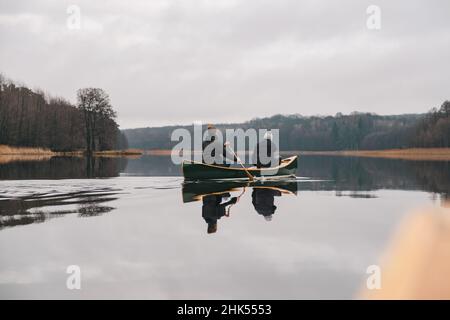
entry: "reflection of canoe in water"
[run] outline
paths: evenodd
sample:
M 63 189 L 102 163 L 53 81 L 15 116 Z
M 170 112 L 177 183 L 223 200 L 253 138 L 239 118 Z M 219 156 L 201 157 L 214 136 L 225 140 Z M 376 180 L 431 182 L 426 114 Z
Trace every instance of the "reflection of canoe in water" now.
M 183 196 L 183 203 L 201 200 L 203 196 L 216 194 L 216 195 L 228 192 L 237 191 L 242 188 L 246 187 L 268 189 L 278 190 L 283 194 L 297 194 L 297 181 L 268 180 L 264 181 L 258 180 L 253 181 L 217 181 L 195 182 L 188 182 L 183 184 L 182 192 Z
M 184 178 L 187 180 L 232 179 L 248 179 L 248 176 L 243 168 L 229 167 L 224 167 L 216 165 L 212 165 L 194 161 L 186 160 L 183 163 L 182 167 Z M 248 168 L 248 172 L 255 177 L 264 177 L 268 179 L 291 176 L 295 176 L 297 168 L 297 156 L 293 156 L 282 160 L 279 166 L 270 168 L 258 168 L 254 167 Z

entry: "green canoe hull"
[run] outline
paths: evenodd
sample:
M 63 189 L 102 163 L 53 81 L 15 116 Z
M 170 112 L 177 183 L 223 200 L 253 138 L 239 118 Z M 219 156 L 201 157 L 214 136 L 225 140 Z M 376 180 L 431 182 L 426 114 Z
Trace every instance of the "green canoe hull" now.
M 218 180 L 229 179 L 248 179 L 246 171 L 242 168 L 221 167 L 216 165 L 211 165 L 193 161 L 186 161 L 183 162 L 182 169 L 185 180 L 209 180 L 214 179 Z M 279 166 L 272 168 L 249 168 L 248 171 L 253 177 L 263 177 L 269 179 L 288 176 L 295 176 L 298 163 L 298 156 L 294 156 L 289 158 L 284 159 Z

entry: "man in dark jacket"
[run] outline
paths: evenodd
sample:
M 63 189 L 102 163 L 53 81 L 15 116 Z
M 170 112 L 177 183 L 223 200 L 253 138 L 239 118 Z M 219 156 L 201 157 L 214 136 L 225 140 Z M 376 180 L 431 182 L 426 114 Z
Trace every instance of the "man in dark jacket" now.
M 231 165 L 225 161 L 228 159 L 232 159 L 227 157 L 227 147 L 225 143 L 219 145 L 212 149 L 211 154 L 207 155 L 213 159 L 214 159 L 213 163 L 206 161 L 205 156 L 205 150 L 208 146 L 220 142 L 216 142 L 216 138 L 217 130 L 213 125 L 208 125 L 206 139 L 202 143 L 202 151 L 203 153 L 202 158 L 202 162 L 205 163 L 212 164 L 220 166 L 228 167 Z M 216 149 L 220 149 L 222 153 L 216 156 Z M 233 156 L 232 160 L 237 162 L 237 157 Z
M 279 165 L 280 161 L 278 149 L 273 141 L 273 137 L 271 132 L 267 131 L 264 136 L 263 140 L 257 143 L 253 156 L 254 162 L 258 168 L 267 168 Z

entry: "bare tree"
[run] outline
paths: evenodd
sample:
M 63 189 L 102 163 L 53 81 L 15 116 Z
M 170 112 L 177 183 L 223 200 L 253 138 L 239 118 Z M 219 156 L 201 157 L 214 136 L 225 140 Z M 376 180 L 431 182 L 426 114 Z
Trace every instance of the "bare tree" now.
M 110 150 L 119 147 L 120 130 L 115 120 L 116 115 L 109 104 L 109 99 L 106 93 L 99 89 L 80 89 L 79 109 L 63 98 L 54 97 L 39 89 L 32 90 L 9 79 L 0 73 L 0 144 L 15 146 L 37 147 L 46 148 L 56 151 L 63 151 L 88 150 L 86 140 L 90 138 L 90 150 Z M 87 128 L 92 132 L 90 136 L 86 136 Z M 86 126 L 86 120 L 93 120 Z
M 111 106 L 108 94 L 103 90 L 99 88 L 84 88 L 77 91 L 77 108 L 82 112 L 84 120 L 85 126 L 86 150 L 87 154 L 90 155 L 97 150 L 99 139 L 100 131 L 102 127 L 102 123 L 112 121 L 116 118 L 116 113 Z

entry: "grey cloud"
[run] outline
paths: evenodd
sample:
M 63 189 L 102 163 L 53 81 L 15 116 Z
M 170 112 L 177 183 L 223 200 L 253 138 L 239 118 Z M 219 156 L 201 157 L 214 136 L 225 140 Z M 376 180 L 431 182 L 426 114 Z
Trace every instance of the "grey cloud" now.
M 77 88 L 88 86 L 100 86 L 108 91 L 119 114 L 119 123 L 124 127 L 129 127 L 191 122 L 196 120 L 211 121 L 237 121 L 278 113 L 331 114 L 356 110 L 380 113 L 424 112 L 448 98 L 450 42 L 450 23 L 447 16 L 450 6 L 449 1 L 375 1 L 382 9 L 382 29 L 370 32 L 366 27 L 366 9 L 372 2 L 361 1 L 227 0 L 178 1 L 172 0 L 123 2 L 118 0 L 106 1 L 42 1 L 20 0 L 0 5 L 0 70 L 10 77 L 74 100 Z M 80 5 L 84 26 L 79 32 L 66 29 L 67 6 L 73 3 Z

